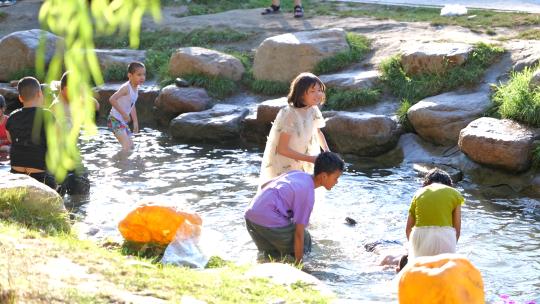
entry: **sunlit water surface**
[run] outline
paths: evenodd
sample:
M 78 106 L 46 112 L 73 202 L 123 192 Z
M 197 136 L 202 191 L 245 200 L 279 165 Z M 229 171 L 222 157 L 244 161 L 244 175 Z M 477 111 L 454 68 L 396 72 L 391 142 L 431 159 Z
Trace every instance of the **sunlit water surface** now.
M 179 144 L 169 139 L 167 134 L 146 128 L 136 138 L 136 151 L 126 160 L 115 156 L 119 146 L 111 133 L 100 127 L 98 137 L 89 142 L 82 142 L 82 154 L 92 182 L 91 194 L 86 198 L 68 199 L 66 203 L 80 205 L 72 210 L 78 215 L 81 231 L 91 238 L 118 237 L 117 223 L 142 199 L 159 196 L 153 200 L 171 201 L 202 215 L 206 229 L 212 231 L 215 253 L 223 258 L 241 263 L 256 262 L 257 251 L 244 226 L 243 212 L 255 192 L 262 150 L 254 148 L 227 148 L 212 146 Z M 363 243 L 379 239 L 405 241 L 404 229 L 410 199 L 419 186 L 420 180 L 408 164 L 398 167 L 377 167 L 374 163 L 361 162 L 349 163 L 346 171 L 332 191 L 319 191 L 309 228 L 315 242 L 313 251 L 306 260 L 306 269 L 324 282 L 341 298 L 359 301 L 396 302 L 394 271 L 377 266 L 378 255 L 364 250 Z M 462 232 L 457 251 L 467 256 L 482 272 L 488 301 L 496 302 L 501 294 L 507 294 L 519 303 L 540 298 L 540 201 L 528 198 L 483 199 L 480 190 L 468 191 L 457 185 L 467 200 L 462 212 Z M 343 224 L 347 215 L 357 220 L 358 224 L 353 227 Z

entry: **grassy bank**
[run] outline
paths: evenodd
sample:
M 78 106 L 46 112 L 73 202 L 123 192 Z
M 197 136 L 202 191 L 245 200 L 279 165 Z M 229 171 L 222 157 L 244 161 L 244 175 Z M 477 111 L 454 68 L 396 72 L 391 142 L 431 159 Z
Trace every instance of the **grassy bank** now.
M 179 303 L 184 295 L 210 303 L 266 303 L 281 300 L 291 303 L 325 303 L 329 300 L 302 284 L 296 284 L 291 288 L 271 284 L 267 280 L 246 278 L 245 273 L 248 268 L 232 265 L 201 271 L 197 271 L 185 268 L 153 264 L 150 260 L 124 256 L 117 250 L 107 250 L 88 241 L 81 241 L 70 235 L 47 236 L 34 230 L 30 230 L 16 224 L 8 224 L 0 220 L 0 270 L 0 303 L 49 303 L 54 302 L 77 303 L 98 303 L 125 302 L 136 299 L 142 302 L 150 302 L 157 299 Z
M 241 41 L 249 39 L 252 36 L 248 33 L 239 32 L 228 28 L 219 30 L 211 29 L 200 29 L 189 32 L 171 31 L 166 30 L 156 31 L 147 31 L 141 32 L 139 49 L 146 50 L 146 58 L 145 63 L 147 67 L 147 78 L 157 77 L 160 81 L 168 78 L 168 65 L 171 54 L 179 47 L 188 47 L 197 46 L 210 48 L 214 45 Z M 129 41 L 127 35 L 115 35 L 117 36 L 96 37 L 95 42 L 97 48 L 129 48 Z M 122 80 L 114 78 L 125 77 L 118 68 L 113 66 L 110 70 L 104 70 L 105 81 L 118 80 Z

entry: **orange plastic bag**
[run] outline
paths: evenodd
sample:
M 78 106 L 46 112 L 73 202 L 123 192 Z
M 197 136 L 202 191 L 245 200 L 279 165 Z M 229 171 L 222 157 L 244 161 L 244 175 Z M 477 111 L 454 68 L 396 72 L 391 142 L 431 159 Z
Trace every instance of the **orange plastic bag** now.
M 200 216 L 194 213 L 182 212 L 173 207 L 154 205 L 142 205 L 129 213 L 119 224 L 118 228 L 123 237 L 129 241 L 143 243 L 147 243 L 151 242 L 166 245 L 170 243 L 176 235 L 178 228 L 182 227 L 181 233 L 186 234 L 186 238 L 192 236 L 199 236 L 202 223 Z

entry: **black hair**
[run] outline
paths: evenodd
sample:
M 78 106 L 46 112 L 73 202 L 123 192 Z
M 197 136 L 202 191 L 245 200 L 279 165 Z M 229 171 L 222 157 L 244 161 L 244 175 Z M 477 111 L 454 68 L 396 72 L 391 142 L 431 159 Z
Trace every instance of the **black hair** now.
M 0 108 L 5 108 L 6 106 L 6 102 L 4 96 L 0 94 Z
M 338 154 L 331 152 L 321 152 L 317 157 L 315 161 L 314 175 L 316 176 L 321 173 L 327 173 L 331 174 L 339 170 L 339 171 L 343 172 L 344 170 L 345 164 Z
M 303 97 L 308 90 L 312 87 L 318 84 L 323 92 L 325 92 L 326 88 L 323 82 L 315 75 L 311 73 L 300 73 L 291 83 L 290 90 L 288 96 L 287 95 L 289 105 L 293 106 L 297 108 L 301 108 L 305 107 Z M 320 103 L 323 104 L 324 100 Z
M 25 77 L 21 79 L 20 79 L 17 87 L 19 94 L 24 101 L 30 100 L 34 98 L 41 90 L 41 87 L 39 82 L 36 78 L 32 77 Z
M 63 90 L 67 85 L 68 78 L 69 72 L 70 71 L 66 71 L 62 76 L 60 82 L 60 90 Z
M 423 186 L 425 186 L 429 185 L 433 183 L 438 183 L 443 184 L 449 186 L 453 186 L 452 180 L 449 174 L 443 170 L 442 170 L 438 168 L 434 168 L 427 173 L 424 178 Z
M 145 69 L 145 65 L 141 62 L 136 61 L 134 62 L 129 63 L 128 68 L 128 73 L 132 74 L 136 72 L 137 69 L 141 68 Z

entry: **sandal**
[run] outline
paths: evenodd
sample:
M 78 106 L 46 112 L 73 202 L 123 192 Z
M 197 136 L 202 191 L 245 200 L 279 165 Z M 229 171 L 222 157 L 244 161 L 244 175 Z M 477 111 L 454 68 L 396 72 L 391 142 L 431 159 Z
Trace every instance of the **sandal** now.
M 277 6 L 272 4 L 270 7 L 264 8 L 266 9 L 262 12 L 260 13 L 263 15 L 279 13 L 280 11 L 280 6 Z
M 304 16 L 304 11 L 302 7 L 303 6 L 297 5 L 294 8 L 294 17 L 296 18 L 300 18 Z

